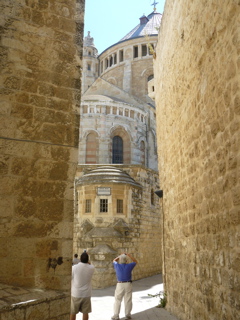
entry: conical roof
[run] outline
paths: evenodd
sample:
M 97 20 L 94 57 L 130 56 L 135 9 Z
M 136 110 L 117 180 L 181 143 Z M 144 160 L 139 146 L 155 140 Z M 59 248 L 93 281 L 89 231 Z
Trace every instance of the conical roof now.
M 139 37 L 157 35 L 161 23 L 162 15 L 163 14 L 156 12 L 155 9 L 152 13 L 147 16 L 143 15 L 140 19 L 140 23 L 125 36 L 119 41 L 119 42 Z

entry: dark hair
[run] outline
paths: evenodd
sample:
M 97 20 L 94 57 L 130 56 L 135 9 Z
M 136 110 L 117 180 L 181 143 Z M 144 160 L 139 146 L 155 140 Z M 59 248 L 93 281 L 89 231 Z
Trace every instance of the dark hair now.
M 84 252 L 81 254 L 80 261 L 83 263 L 88 263 L 89 257 L 87 253 L 88 252 Z
M 74 254 L 74 257 L 77 258 L 78 256 L 78 254 Z

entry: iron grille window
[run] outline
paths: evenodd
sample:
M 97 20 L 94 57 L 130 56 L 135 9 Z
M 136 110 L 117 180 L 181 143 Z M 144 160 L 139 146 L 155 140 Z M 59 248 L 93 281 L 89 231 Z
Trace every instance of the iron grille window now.
M 123 200 L 117 199 L 117 213 L 123 213 Z
M 112 153 L 112 163 L 118 164 L 122 164 L 123 162 L 123 141 L 121 137 L 120 136 L 116 136 L 113 138 Z
M 91 213 L 91 199 L 86 199 L 85 204 L 85 213 Z
M 100 199 L 100 212 L 108 212 L 108 199 Z

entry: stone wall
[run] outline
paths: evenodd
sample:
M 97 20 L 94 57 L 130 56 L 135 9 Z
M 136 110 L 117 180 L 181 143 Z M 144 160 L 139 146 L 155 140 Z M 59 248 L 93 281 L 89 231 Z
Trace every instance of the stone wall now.
M 6 285 L 4 284 L 0 284 L 1 295 L 0 306 L 0 320 L 40 320 L 44 319 L 49 320 L 65 320 L 69 318 L 70 296 L 68 292 L 49 290 L 40 289 L 32 288 L 26 288 Z
M 70 290 L 72 247 L 73 211 L 73 184 L 77 160 L 80 92 L 80 76 L 84 4 L 84 0 L 57 1 L 27 0 L 2 0 L 1 5 L 1 76 L 0 85 L 1 95 L 0 134 L 1 156 L 0 223 L 1 227 L 0 242 L 0 258 L 1 264 L 0 281 L 6 284 L 48 289 Z M 70 311 L 66 309 L 66 314 Z
M 239 255 L 240 215 L 240 148 L 239 67 L 239 54 L 240 50 L 239 29 L 240 3 L 236 0 L 221 1 L 167 0 L 163 17 L 156 54 L 155 66 L 155 84 L 157 117 L 159 166 L 161 186 L 164 192 L 163 204 L 164 208 L 164 283 L 168 298 L 167 308 L 181 319 L 222 320 L 235 320 L 240 318 L 240 262 Z

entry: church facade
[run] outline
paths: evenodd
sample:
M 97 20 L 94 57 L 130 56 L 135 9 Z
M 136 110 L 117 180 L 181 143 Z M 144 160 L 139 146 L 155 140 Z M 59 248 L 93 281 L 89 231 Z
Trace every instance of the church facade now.
M 76 202 L 74 228 L 74 251 L 80 254 L 83 249 L 87 249 L 96 268 L 93 284 L 97 288 L 115 284 L 115 276 L 111 263 L 112 259 L 121 252 L 128 252 L 132 254 L 141 262 L 134 272 L 134 278 L 138 279 L 161 272 L 161 211 L 158 196 L 154 193 L 159 189 L 155 113 L 154 101 L 148 96 L 148 83 L 153 77 L 153 56 L 162 15 L 155 10 L 147 16 L 142 16 L 138 25 L 118 42 L 105 50 L 99 56 L 90 33 L 84 38 L 83 59 L 82 98 L 80 110 L 79 163 L 75 184 Z

